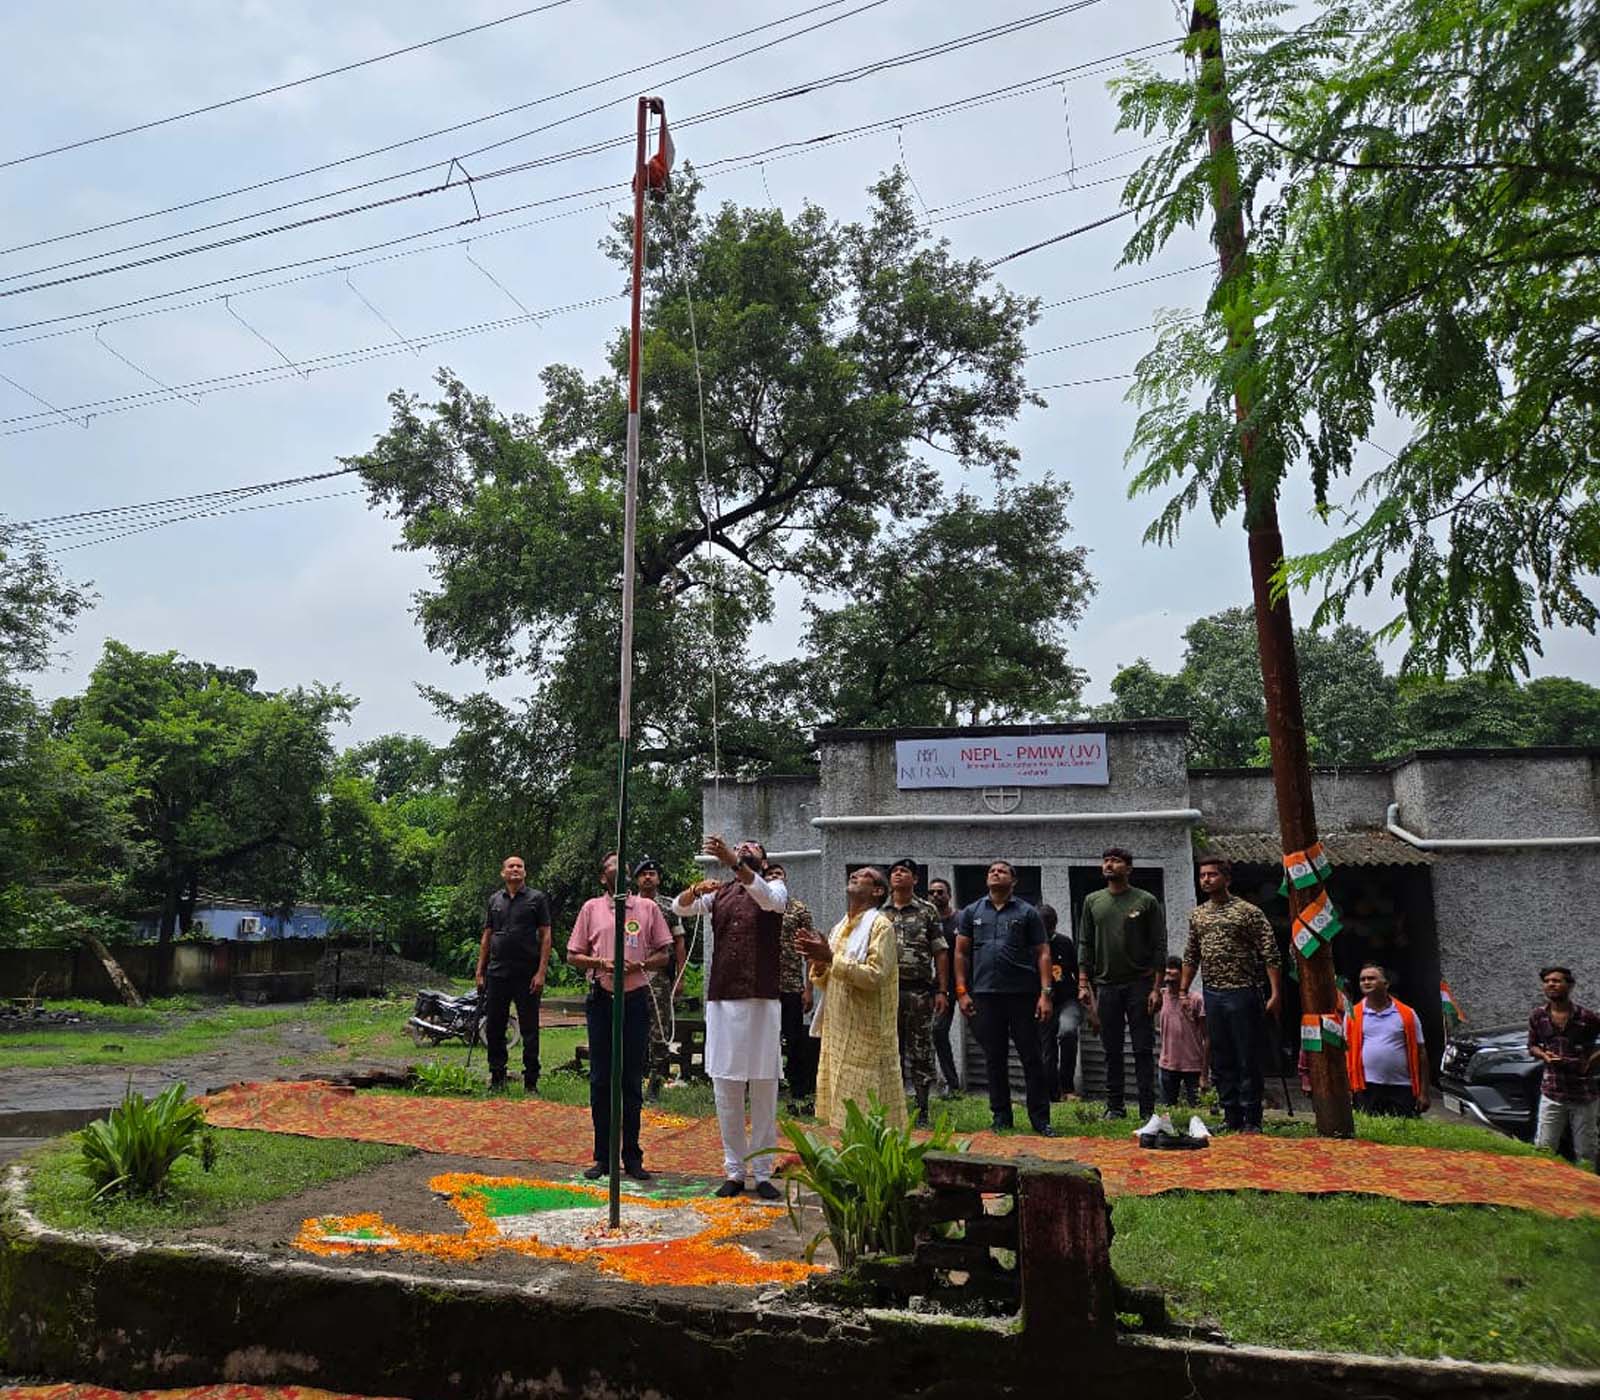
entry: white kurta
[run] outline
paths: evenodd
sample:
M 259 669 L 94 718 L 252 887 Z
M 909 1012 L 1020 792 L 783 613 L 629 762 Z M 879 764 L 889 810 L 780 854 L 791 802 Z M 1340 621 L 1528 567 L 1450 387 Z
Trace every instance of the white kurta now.
M 781 1003 L 776 999 L 706 1000 L 706 1029 L 705 1070 L 712 1079 L 775 1080 L 781 1077 Z M 786 883 L 756 875 L 746 890 L 760 908 L 780 914 L 788 907 Z M 714 895 L 701 895 L 687 906 L 679 903 L 674 906 L 680 917 L 710 916 Z M 705 972 L 708 985 L 716 943 L 708 924 L 705 936 Z

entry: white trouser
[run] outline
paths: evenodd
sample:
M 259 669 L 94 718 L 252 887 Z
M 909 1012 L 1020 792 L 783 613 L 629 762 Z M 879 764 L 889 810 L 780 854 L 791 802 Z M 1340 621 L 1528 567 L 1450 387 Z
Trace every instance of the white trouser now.
M 724 1152 L 724 1175 L 731 1180 L 744 1180 L 748 1172 L 757 1182 L 771 1179 L 775 1154 L 768 1152 L 747 1161 L 751 1153 L 777 1147 L 776 1115 L 779 1079 L 743 1080 L 716 1078 L 713 1082 L 717 1115 Z M 747 1085 L 749 1093 L 749 1133 L 747 1138 L 745 1104 Z
M 1540 1094 L 1535 1142 L 1538 1147 L 1553 1151 L 1558 1149 L 1564 1128 L 1570 1125 L 1575 1157 L 1580 1165 L 1595 1163 L 1597 1155 L 1597 1111 L 1600 1107 L 1600 1100 L 1581 1104 L 1570 1104 L 1554 1101 Z

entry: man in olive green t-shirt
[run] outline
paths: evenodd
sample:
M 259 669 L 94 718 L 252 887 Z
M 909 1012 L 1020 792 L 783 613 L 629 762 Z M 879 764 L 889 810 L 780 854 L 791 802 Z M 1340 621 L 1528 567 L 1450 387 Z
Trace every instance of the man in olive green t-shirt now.
M 1155 1082 L 1153 1017 L 1160 1004 L 1160 981 L 1166 955 L 1166 926 L 1163 906 L 1151 893 L 1131 886 L 1132 853 L 1122 847 L 1108 847 L 1101 858 L 1106 887 L 1089 895 L 1084 901 L 1079 928 L 1079 1000 L 1097 1009 L 1105 1058 L 1107 1101 L 1106 1119 L 1126 1118 L 1124 1083 L 1124 1030 L 1132 1040 L 1141 1121 L 1146 1121 L 1155 1109 Z

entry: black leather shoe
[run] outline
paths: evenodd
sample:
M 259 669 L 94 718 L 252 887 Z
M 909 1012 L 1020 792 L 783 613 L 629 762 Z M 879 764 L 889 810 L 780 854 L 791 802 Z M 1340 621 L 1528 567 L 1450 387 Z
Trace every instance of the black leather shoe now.
M 539 1086 L 539 1082 L 538 1078 L 530 1079 L 524 1077 L 523 1084 L 524 1093 L 528 1095 L 537 1094 Z
M 720 1198 L 730 1198 L 739 1196 L 745 1191 L 744 1181 L 737 1179 L 726 1179 L 722 1185 L 717 1189 L 714 1195 Z
M 995 1117 L 991 1120 L 991 1131 L 998 1132 L 1011 1131 L 1014 1127 L 1014 1122 Z
M 623 1175 L 632 1181 L 646 1182 L 654 1180 L 654 1174 L 644 1167 L 642 1163 L 635 1166 L 623 1168 Z
M 1038 1127 L 1033 1130 L 1035 1135 L 1044 1138 L 1053 1138 L 1058 1136 L 1057 1131 L 1048 1123 Z
M 607 1168 L 603 1163 L 595 1162 L 582 1173 L 586 1180 L 598 1180 L 607 1174 Z
M 781 1193 L 770 1180 L 761 1180 L 756 1183 L 754 1190 L 755 1195 L 765 1201 L 776 1201 L 781 1199 Z
M 1107 1107 L 1102 1116 L 1103 1121 L 1107 1121 L 1123 1119 L 1127 1119 L 1127 1113 L 1125 1107 Z

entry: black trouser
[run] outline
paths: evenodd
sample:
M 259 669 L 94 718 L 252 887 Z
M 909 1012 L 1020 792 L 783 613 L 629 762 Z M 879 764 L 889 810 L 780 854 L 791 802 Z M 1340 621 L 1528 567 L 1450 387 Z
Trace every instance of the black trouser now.
M 1024 992 L 1012 994 L 977 994 L 972 997 L 975 1008 L 973 1027 L 985 1058 L 991 1114 L 1001 1125 L 1012 1125 L 1013 1113 L 1009 1078 L 1008 1040 L 1015 1048 L 1024 1073 L 1026 1107 L 1031 1124 L 1036 1130 L 1049 1124 L 1049 1103 L 1035 1015 L 1038 995 Z
M 947 993 L 948 1000 L 945 1013 L 934 1017 L 932 1024 L 932 1041 L 941 1076 L 950 1092 L 958 1091 L 961 1086 L 960 1076 L 955 1063 L 951 1041 L 951 1027 L 956 1008 L 954 996 Z
M 1366 1113 L 1380 1116 L 1419 1117 L 1415 1096 L 1410 1085 L 1374 1084 L 1369 1082 L 1366 1088 L 1355 1093 L 1355 1107 Z
M 803 992 L 784 992 L 780 994 L 781 1036 L 788 1093 L 791 1101 L 809 1100 L 815 1093 L 817 1066 L 820 1049 L 820 1040 L 813 1038 L 804 1020 Z
M 524 1084 L 529 1087 L 536 1086 L 540 1075 L 539 1042 L 539 1012 L 541 996 L 531 990 L 532 973 L 488 976 L 485 983 L 483 1028 L 487 1049 L 487 1058 L 492 1080 L 504 1080 L 508 1059 L 506 1036 L 510 1007 L 515 1004 L 520 1028 Z
M 1147 1000 L 1151 986 L 1146 980 L 1134 983 L 1096 985 L 1096 1003 L 1101 1024 L 1101 1037 L 1105 1060 L 1107 1108 L 1120 1109 L 1125 1106 L 1124 1030 L 1132 1042 L 1140 1115 L 1145 1118 L 1155 1110 L 1155 1091 L 1154 1028 Z
M 624 1167 L 636 1168 L 642 1165 L 640 1134 L 642 1102 L 642 1081 L 649 1045 L 651 1005 L 647 987 L 624 993 L 622 1087 L 623 1121 L 621 1160 Z M 590 1065 L 590 1105 L 594 1131 L 594 1161 L 609 1165 L 611 1118 L 612 1032 L 613 996 L 597 986 L 591 989 L 585 1005 Z
M 1053 1005 L 1050 1019 L 1038 1024 L 1039 1045 L 1045 1073 L 1047 1095 L 1053 1101 L 1063 1093 L 1073 1093 L 1076 1078 L 1079 1038 L 1076 1017 L 1069 1021 L 1073 1029 L 1062 1031 L 1063 1012 L 1076 1009 L 1064 1005 Z
M 1159 1072 L 1163 1103 L 1170 1108 L 1178 1104 L 1181 1088 L 1190 1106 L 1198 1105 L 1199 1083 L 1201 1074 L 1199 1070 L 1176 1070 L 1160 1067 Z
M 1210 1041 L 1212 1071 L 1226 1124 L 1233 1128 L 1261 1125 L 1263 1113 L 1263 1083 L 1262 1054 L 1264 1039 L 1264 1004 L 1256 987 L 1205 989 L 1206 1030 Z

